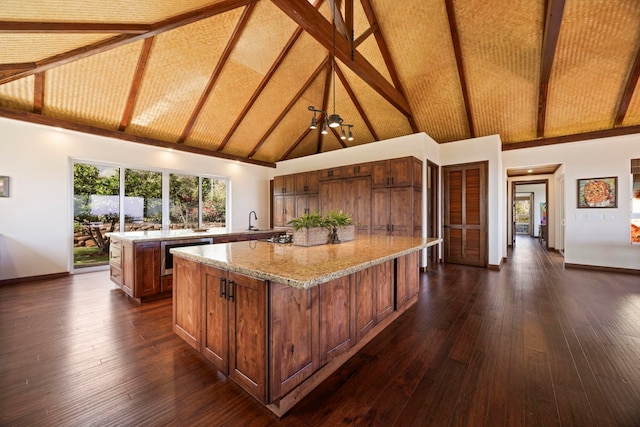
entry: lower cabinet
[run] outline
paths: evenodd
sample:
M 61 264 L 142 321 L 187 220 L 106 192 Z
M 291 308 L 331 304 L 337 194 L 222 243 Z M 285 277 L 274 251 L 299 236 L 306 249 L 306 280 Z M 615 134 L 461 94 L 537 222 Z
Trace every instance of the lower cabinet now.
M 396 310 L 400 311 L 407 307 L 417 295 L 419 291 L 420 276 L 419 265 L 419 256 L 420 252 L 415 252 L 396 258 Z
M 144 297 L 153 295 L 160 292 L 160 242 L 154 241 L 152 242 L 134 243 L 134 291 L 135 297 Z

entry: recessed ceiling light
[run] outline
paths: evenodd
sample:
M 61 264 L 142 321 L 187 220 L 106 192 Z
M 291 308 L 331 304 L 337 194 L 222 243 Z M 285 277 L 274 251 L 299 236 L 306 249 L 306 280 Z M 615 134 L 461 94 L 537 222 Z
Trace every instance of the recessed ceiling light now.
M 529 173 L 532 173 L 533 171 L 534 170 L 530 169 L 526 171 Z

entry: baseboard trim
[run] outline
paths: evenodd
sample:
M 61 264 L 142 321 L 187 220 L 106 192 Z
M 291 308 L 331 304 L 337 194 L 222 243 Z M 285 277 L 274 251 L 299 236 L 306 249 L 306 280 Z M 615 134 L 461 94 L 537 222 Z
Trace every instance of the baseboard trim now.
M 69 272 L 63 272 L 61 273 L 50 274 L 44 275 L 34 276 L 17 278 L 11 279 L 0 280 L 0 286 L 5 285 L 16 284 L 20 283 L 41 281 L 61 278 L 69 276 Z
M 631 269 L 611 267 L 590 265 L 579 264 L 569 263 L 564 263 L 565 268 L 571 268 L 593 270 L 606 272 L 613 273 L 620 273 L 640 275 L 640 270 L 635 269 Z

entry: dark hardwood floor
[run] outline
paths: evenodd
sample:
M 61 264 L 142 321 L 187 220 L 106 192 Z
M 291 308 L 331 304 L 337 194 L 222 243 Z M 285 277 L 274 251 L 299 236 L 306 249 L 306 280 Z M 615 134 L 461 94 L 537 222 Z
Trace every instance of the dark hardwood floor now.
M 137 307 L 110 283 L 107 272 L 79 274 L 64 279 L 0 286 L 0 424 L 34 426 L 144 426 L 167 425 L 332 426 L 336 425 L 397 426 L 640 426 L 640 276 L 563 268 L 561 255 L 543 250 L 534 238 L 520 237 L 501 271 L 444 264 L 422 275 L 420 301 L 280 420 L 225 377 L 171 332 L 171 300 L 161 300 Z

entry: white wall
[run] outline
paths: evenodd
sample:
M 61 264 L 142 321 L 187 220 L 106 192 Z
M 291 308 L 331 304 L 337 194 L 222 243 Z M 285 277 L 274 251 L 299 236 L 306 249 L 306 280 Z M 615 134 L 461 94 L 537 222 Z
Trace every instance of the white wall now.
M 520 150 L 510 150 L 502 153 L 504 171 L 508 168 L 559 163 L 564 165 L 555 175 L 557 184 L 564 180 L 564 189 L 556 191 L 564 196 L 557 204 L 563 203 L 565 221 L 564 236 L 564 251 L 566 263 L 640 270 L 640 246 L 630 245 L 630 209 L 631 192 L 630 159 L 640 157 L 640 134 L 623 136 L 571 143 L 566 143 Z M 577 179 L 586 178 L 618 177 L 618 208 L 577 209 Z M 556 221 L 554 228 L 549 230 L 551 242 L 555 235 L 561 235 L 561 221 Z M 559 212 L 552 208 L 555 215 L 561 219 Z M 555 248 L 561 248 L 562 243 L 556 243 Z M 553 200 L 551 193 L 548 197 Z
M 0 198 L 0 280 L 60 273 L 70 271 L 72 260 L 71 238 L 72 234 L 70 195 L 72 182 L 71 165 L 72 159 L 117 164 L 125 167 L 163 169 L 182 172 L 230 177 L 231 205 L 230 229 L 247 228 L 249 211 L 256 210 L 259 219 L 255 224 L 261 228 L 267 228 L 269 217 L 269 176 L 274 169 L 194 154 L 157 148 L 144 145 L 0 118 L 0 133 L 2 137 L 2 153 L 0 157 L 0 175 L 10 176 L 10 198 Z

